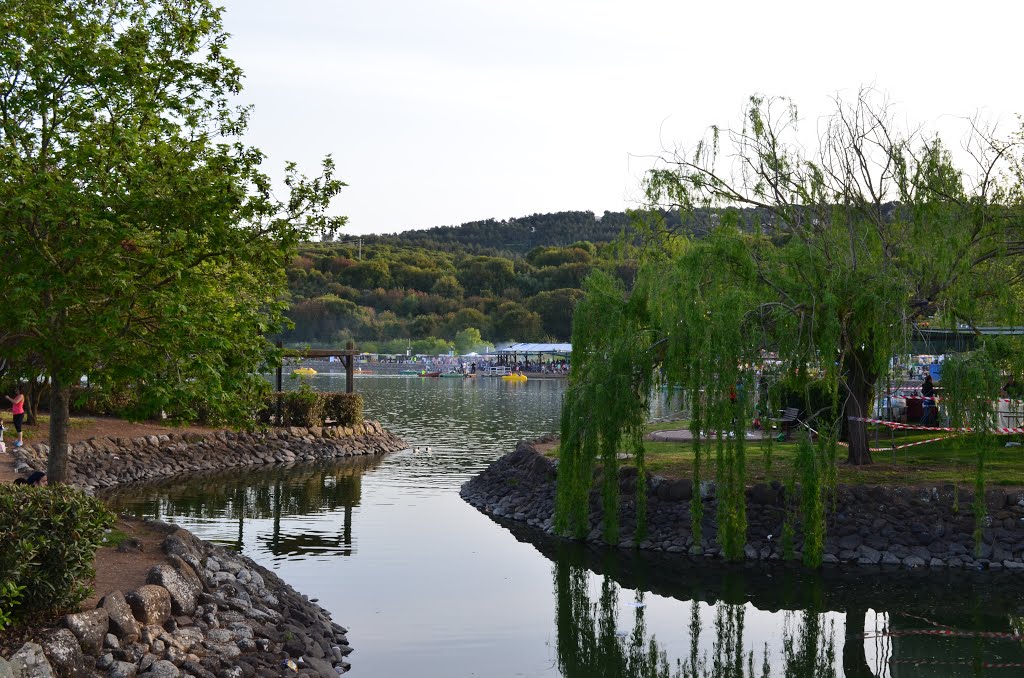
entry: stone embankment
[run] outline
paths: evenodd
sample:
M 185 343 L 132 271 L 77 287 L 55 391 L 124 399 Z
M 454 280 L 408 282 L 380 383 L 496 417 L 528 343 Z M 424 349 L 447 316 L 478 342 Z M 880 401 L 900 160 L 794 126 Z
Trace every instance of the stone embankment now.
M 345 657 L 351 652 L 345 629 L 331 621 L 329 613 L 248 558 L 200 540 L 178 527 L 154 521 L 147 523 L 168 533 L 162 544 L 167 561 L 152 566 L 147 577 L 148 584 L 127 592 L 115 591 L 103 597 L 95 609 L 64 616 L 58 627 L 42 632 L 35 642 L 26 643 L 7 660 L 0 658 L 0 676 L 31 677 L 104 675 L 113 678 L 194 676 L 198 678 L 248 678 L 285 675 L 336 676 L 350 669 Z
M 824 563 L 874 567 L 987 569 L 1024 572 L 1024 491 L 988 490 L 984 498 L 987 509 L 980 548 L 976 548 L 972 492 L 950 486 L 918 488 L 839 486 L 835 510 L 828 514 Z M 552 534 L 557 463 L 539 453 L 534 444 L 552 441 L 550 437 L 531 442 L 520 442 L 515 450 L 463 485 L 461 495 L 469 503 L 488 515 L 522 522 Z M 690 479 L 649 478 L 647 535 L 637 547 L 646 550 L 683 554 L 698 558 L 720 558 L 717 536 L 715 489 L 710 481 L 698 488 L 703 502 L 702 540 L 696 544 L 690 532 L 690 504 L 694 488 Z M 784 487 L 776 483 L 755 485 L 747 489 L 747 530 L 746 559 L 753 561 L 780 561 L 784 556 L 780 537 L 787 511 Z M 627 467 L 620 469 L 621 548 L 634 548 L 636 468 Z M 586 542 L 603 543 L 601 497 L 596 490 L 591 493 L 590 527 Z M 795 556 L 799 561 L 802 545 L 800 527 L 796 525 Z
M 128 592 L 115 591 L 105 596 L 96 609 L 64 616 L 58 628 L 42 631 L 36 642 L 25 643 L 9 660 L 0 659 L 0 678 L 103 675 L 113 678 L 151 677 L 250 678 L 257 676 L 335 676 L 349 669 L 345 658 L 351 652 L 344 628 L 331 622 L 329 613 L 246 557 L 202 541 L 185 530 L 154 521 L 149 524 L 168 533 L 161 546 L 168 559 L 149 570 L 146 585 Z M 184 433 L 134 438 L 92 438 L 69 447 L 69 483 L 90 492 L 131 483 L 147 482 L 182 474 L 264 464 L 286 463 L 388 453 L 405 449 L 407 445 L 374 421 L 351 427 L 280 428 L 261 432 Z M 9 447 L 16 471 L 45 470 L 48 446 Z
M 379 454 L 398 451 L 407 447 L 403 441 L 384 429 L 378 422 L 368 421 L 352 427 L 277 428 L 261 432 L 219 432 L 154 435 L 130 439 L 96 437 L 69 446 L 68 482 L 88 492 L 93 492 L 128 483 L 151 481 L 180 474 L 254 465 L 317 460 L 350 456 Z M 49 448 L 45 443 L 21 448 L 7 447 L 13 458 L 16 471 L 45 470 Z

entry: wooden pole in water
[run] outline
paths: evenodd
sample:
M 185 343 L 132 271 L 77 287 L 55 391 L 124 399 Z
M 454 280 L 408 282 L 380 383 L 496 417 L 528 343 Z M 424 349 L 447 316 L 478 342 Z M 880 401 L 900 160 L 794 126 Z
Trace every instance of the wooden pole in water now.
M 283 424 L 283 398 L 282 394 L 283 388 L 283 355 L 276 369 L 276 389 L 277 393 L 276 404 L 276 422 L 279 427 Z M 276 345 L 279 349 L 283 348 L 283 341 L 278 341 Z
M 351 353 L 354 349 L 354 342 L 348 341 L 346 347 L 349 352 L 345 357 L 346 361 L 346 393 L 354 393 L 354 355 Z

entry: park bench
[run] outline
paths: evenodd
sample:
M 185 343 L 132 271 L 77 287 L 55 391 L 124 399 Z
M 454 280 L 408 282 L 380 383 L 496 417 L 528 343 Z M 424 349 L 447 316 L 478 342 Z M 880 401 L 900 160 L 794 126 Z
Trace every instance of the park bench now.
M 777 418 L 772 419 L 773 424 L 779 428 L 780 432 L 784 435 L 794 428 L 804 424 L 799 418 L 800 410 L 794 407 L 789 407 L 784 409 L 780 412 L 781 416 Z

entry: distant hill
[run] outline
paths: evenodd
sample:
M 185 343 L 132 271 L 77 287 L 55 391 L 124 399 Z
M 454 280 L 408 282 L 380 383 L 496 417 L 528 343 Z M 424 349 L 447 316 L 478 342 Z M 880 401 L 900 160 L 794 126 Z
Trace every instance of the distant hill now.
M 599 217 L 590 211 L 568 211 L 545 214 L 537 214 L 500 221 L 492 219 L 465 223 L 459 226 L 442 226 L 387 235 L 364 236 L 364 242 L 412 246 L 451 251 L 456 248 L 477 252 L 492 251 L 523 255 L 537 247 L 564 247 L 579 241 L 608 242 L 617 239 L 630 222 L 630 217 L 624 212 L 605 212 Z

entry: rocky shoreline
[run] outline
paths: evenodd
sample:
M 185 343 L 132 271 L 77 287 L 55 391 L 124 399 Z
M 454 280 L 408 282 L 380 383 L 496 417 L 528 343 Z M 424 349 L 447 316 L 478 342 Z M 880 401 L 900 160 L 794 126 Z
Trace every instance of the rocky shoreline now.
M 384 454 L 405 449 L 407 445 L 376 422 L 369 421 L 350 427 L 291 427 L 252 432 L 173 433 L 132 438 L 92 438 L 69 446 L 68 483 L 91 493 L 129 483 L 146 482 L 185 473 L 217 470 L 245 466 L 318 460 L 351 456 Z M 45 471 L 49 447 L 44 443 L 20 448 L 8 447 L 16 472 L 25 473 L 35 469 Z
M 7 661 L 0 657 L 0 678 L 41 678 L 70 676 L 149 677 L 244 678 L 305 675 L 313 678 L 339 675 L 351 668 L 345 659 L 351 651 L 345 629 L 331 621 L 329 613 L 251 559 L 199 539 L 186 530 L 155 520 L 144 524 L 167 535 L 160 546 L 167 559 L 149 569 L 145 585 L 128 592 L 115 591 L 103 597 L 96 609 L 63 616 L 58 627 L 43 631 L 35 641 L 23 644 Z M 181 474 L 264 464 L 281 464 L 400 451 L 408 446 L 374 421 L 350 427 L 282 428 L 259 432 L 176 433 L 130 439 L 92 438 L 69 447 L 69 482 L 90 493 L 132 483 L 144 483 Z M 45 470 L 48 447 L 42 444 L 11 449 L 16 471 Z
M 115 591 L 104 596 L 95 609 L 64 616 L 58 627 L 43 632 L 37 641 L 26 643 L 6 661 L 0 658 L 0 676 L 29 677 L 106 675 L 112 678 L 195 676 L 199 678 L 253 678 L 257 676 L 335 676 L 350 669 L 345 657 L 351 652 L 345 629 L 331 621 L 330 614 L 249 558 L 200 540 L 183 528 L 151 520 L 145 524 L 167 534 L 161 546 L 167 562 L 153 566 L 147 574 L 147 584 L 129 592 Z
M 988 490 L 985 495 L 987 511 L 980 550 L 975 550 L 973 492 L 948 486 L 925 488 L 839 486 L 835 510 L 828 514 L 824 562 L 830 565 L 873 567 L 1024 571 L 1024 491 Z M 694 488 L 690 479 L 670 479 L 653 476 L 648 481 L 648 533 L 639 545 L 634 545 L 636 468 L 623 467 L 619 476 L 621 539 L 618 547 L 672 553 L 697 559 L 721 559 L 717 538 L 715 487 L 710 481 L 699 488 L 703 504 L 702 541 L 696 544 L 690 532 L 690 502 Z M 557 464 L 537 451 L 536 444 L 552 442 L 552 436 L 533 441 L 525 441 L 461 487 L 462 498 L 488 515 L 521 522 L 552 535 Z M 753 485 L 746 490 L 748 527 L 745 554 L 748 561 L 782 561 L 784 555 L 780 537 L 786 512 L 784 487 L 777 483 Z M 603 544 L 601 494 L 595 489 L 591 494 L 589 543 Z M 801 558 L 802 538 L 797 524 L 794 545 L 796 560 Z

